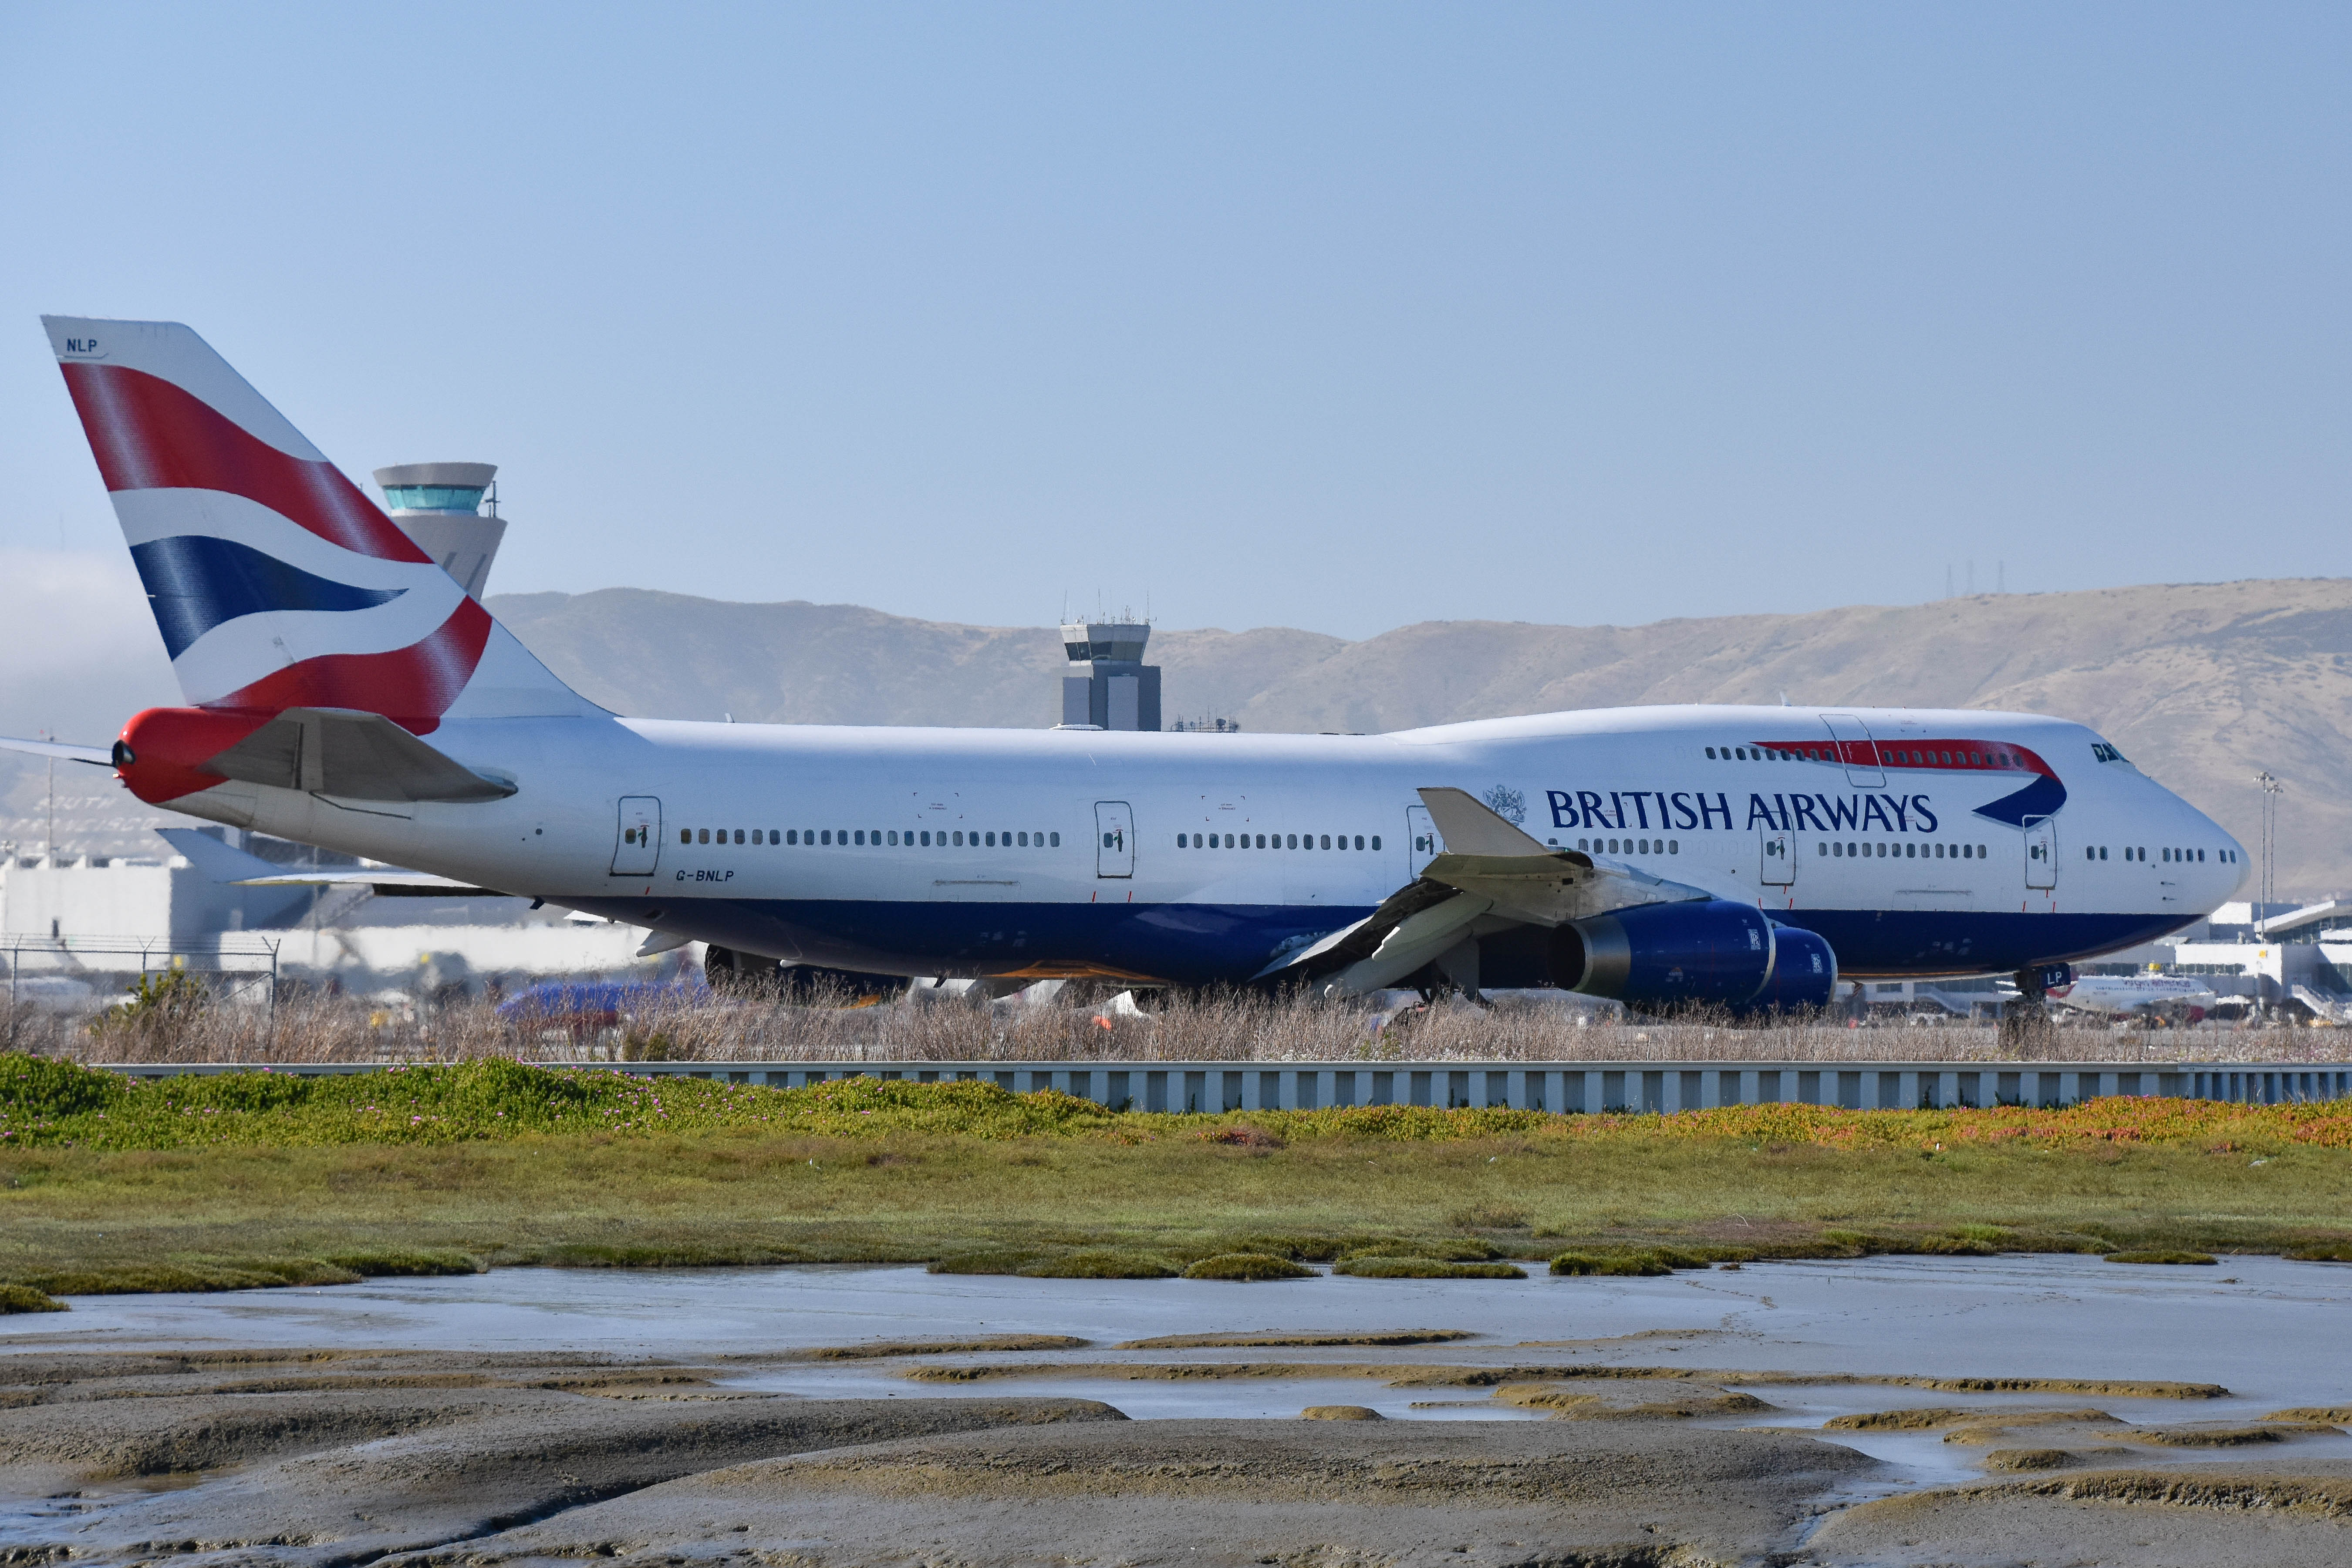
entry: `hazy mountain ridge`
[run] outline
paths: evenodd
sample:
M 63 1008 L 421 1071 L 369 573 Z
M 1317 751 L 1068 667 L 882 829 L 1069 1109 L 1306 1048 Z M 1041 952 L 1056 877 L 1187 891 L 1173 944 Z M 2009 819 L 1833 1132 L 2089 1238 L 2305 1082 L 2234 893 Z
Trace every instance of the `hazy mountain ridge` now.
M 2279 888 L 2288 896 L 2352 887 L 2352 579 L 2300 579 L 1953 599 L 1917 605 L 1672 620 L 1633 627 L 1489 622 L 1424 622 L 1358 642 L 1289 628 L 1157 630 L 1168 718 L 1225 715 L 1253 731 L 1383 731 L 1479 717 L 1577 708 L 1676 702 L 1792 702 L 2027 710 L 2074 717 L 2100 730 L 2148 773 L 2211 813 L 2253 851 L 2260 844 L 2258 770 L 2283 778 Z M 553 669 L 592 699 L 629 715 L 773 722 L 1045 726 L 1056 718 L 1063 655 L 1054 628 L 969 626 L 914 620 L 854 605 L 735 603 L 640 589 L 492 596 L 489 607 Z M 184 819 L 141 806 L 100 770 L 60 764 L 57 837 L 66 853 L 159 854 L 149 826 Z M 22 757 L 0 762 L 0 837 L 37 851 L 46 837 L 45 766 Z M 110 710 L 70 738 L 103 742 L 124 716 Z M 168 673 L 142 644 L 139 684 L 168 685 Z
M 1384 731 L 1482 717 L 1579 708 L 1683 702 L 1806 703 L 2024 710 L 2063 714 L 2097 728 L 2154 777 L 2186 795 L 2258 851 L 2260 769 L 2284 778 L 2279 879 L 2283 895 L 2352 886 L 2352 803 L 2338 782 L 2352 776 L 2352 578 L 2133 587 L 2056 595 L 1980 595 L 1907 606 L 1855 606 L 1800 614 L 1675 619 L 1634 627 L 1433 621 L 1355 642 L 1288 629 L 1155 631 L 1151 654 L 1164 669 L 1167 715 L 1224 714 L 1254 731 Z M 962 627 L 802 602 L 747 606 L 619 588 L 591 595 L 494 596 L 490 606 L 566 680 L 624 713 L 782 721 L 1044 726 L 1057 714 L 1058 637 L 1049 628 Z

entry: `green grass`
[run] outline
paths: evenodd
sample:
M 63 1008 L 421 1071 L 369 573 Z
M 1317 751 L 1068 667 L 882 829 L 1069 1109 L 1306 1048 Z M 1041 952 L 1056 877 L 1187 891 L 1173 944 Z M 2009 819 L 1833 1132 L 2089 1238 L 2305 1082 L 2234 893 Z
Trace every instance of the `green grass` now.
M 499 1061 L 319 1079 L 254 1073 L 141 1083 L 56 1062 L 0 1057 L 0 1279 L 48 1291 L 234 1289 L 532 1264 L 609 1268 L 858 1261 L 926 1263 L 945 1271 L 1137 1278 L 1244 1251 L 1297 1263 L 1389 1257 L 1466 1264 L 1576 1257 L 1615 1268 L 1636 1258 L 1667 1269 L 1766 1258 L 2024 1251 L 2352 1254 L 2352 1106 L 2254 1107 L 2115 1100 L 2063 1111 L 1861 1112 L 1784 1105 L 1656 1117 L 1384 1108 L 1219 1117 L 1118 1114 L 1060 1094 L 1013 1095 L 992 1085 L 842 1082 L 805 1091 L 551 1071 Z

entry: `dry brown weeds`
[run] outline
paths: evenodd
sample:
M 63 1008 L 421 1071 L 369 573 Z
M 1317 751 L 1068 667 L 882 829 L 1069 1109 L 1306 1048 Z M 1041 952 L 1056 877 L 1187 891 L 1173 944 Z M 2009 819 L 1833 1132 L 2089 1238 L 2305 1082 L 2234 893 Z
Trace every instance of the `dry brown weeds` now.
M 1992 1026 L 1869 1024 L 1824 1017 L 1760 1026 L 1625 1021 L 1513 998 L 1484 1009 L 1456 1003 L 1384 1015 L 1360 1005 L 1227 993 L 1150 998 L 1141 1016 L 1107 1005 L 991 1004 L 948 998 L 846 1008 L 711 999 L 663 1005 L 614 1025 L 515 1022 L 481 1001 L 419 1010 L 414 1016 L 359 999 L 292 994 L 268 1007 L 220 1005 L 94 1034 L 84 1020 L 0 1001 L 0 1042 L 12 1048 L 95 1062 L 312 1063 L 452 1060 L 496 1056 L 539 1061 L 640 1059 L 855 1062 L 1328 1061 L 1961 1062 L 2013 1059 Z M 2332 1029 L 2247 1026 L 2153 1030 L 2059 1026 L 2044 1033 L 2031 1059 L 2057 1061 L 2339 1063 L 2352 1054 L 2352 1033 Z

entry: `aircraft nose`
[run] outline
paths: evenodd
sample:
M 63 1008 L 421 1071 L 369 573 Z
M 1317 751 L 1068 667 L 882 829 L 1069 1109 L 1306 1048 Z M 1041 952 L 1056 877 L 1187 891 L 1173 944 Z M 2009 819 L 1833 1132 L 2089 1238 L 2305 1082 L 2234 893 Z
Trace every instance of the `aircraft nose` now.
M 2193 824 L 2200 836 L 2207 841 L 2222 847 L 2220 852 L 2236 875 L 2230 884 L 2230 893 L 2221 901 L 2225 901 L 2245 887 L 2253 875 L 2252 858 L 2234 837 L 2202 812 L 2190 807 Z
M 2238 874 L 2231 887 L 2231 898 L 2242 892 L 2254 879 L 2255 870 L 2252 857 L 2231 836 L 2223 831 L 2221 835 Z

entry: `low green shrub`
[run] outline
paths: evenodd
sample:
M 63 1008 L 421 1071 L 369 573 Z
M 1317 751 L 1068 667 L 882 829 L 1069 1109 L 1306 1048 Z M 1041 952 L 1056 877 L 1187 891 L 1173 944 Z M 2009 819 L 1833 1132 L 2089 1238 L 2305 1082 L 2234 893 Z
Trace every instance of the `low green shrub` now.
M 57 1300 L 44 1291 L 28 1286 L 15 1284 L 0 1285 L 0 1314 L 58 1311 L 68 1310 L 68 1303 Z
M 316 1077 L 262 1069 L 133 1082 L 122 1075 L 50 1058 L 0 1054 L 0 1148 L 164 1149 L 236 1144 L 292 1147 L 357 1143 L 446 1144 L 544 1135 L 660 1136 L 736 1130 L 782 1136 L 881 1138 L 895 1134 L 960 1134 L 987 1140 L 1071 1136 L 1116 1127 L 1122 1119 L 1099 1104 L 1050 1090 L 1018 1096 L 992 1082 L 921 1083 L 856 1077 L 792 1089 L 687 1077 L 640 1077 L 597 1068 L 546 1068 L 499 1058 Z
M 89 1068 L 63 1059 L 0 1053 L 0 1106 L 11 1108 L 26 1121 L 44 1121 L 116 1109 L 131 1091 L 131 1085 L 121 1074 Z
M 2218 1260 L 2214 1256 L 2200 1252 L 2178 1249 L 2136 1249 L 2106 1253 L 2104 1260 L 2116 1263 L 2150 1265 L 2214 1265 Z
M 1477 1261 L 1466 1262 L 1423 1257 L 1358 1256 L 1339 1262 L 1332 1270 L 1336 1274 L 1378 1279 L 1527 1279 L 1524 1269 L 1506 1262 Z
M 1653 1253 L 1633 1253 L 1601 1254 L 1570 1251 L 1562 1253 L 1551 1258 L 1549 1271 L 1554 1276 L 1631 1276 L 1648 1277 L 1669 1275 L 1675 1270 Z
M 170 1031 L 195 1018 L 206 1009 L 211 1000 L 203 982 L 183 969 L 147 973 L 127 988 L 125 1000 L 102 1012 L 89 1028 L 92 1035 L 101 1036 L 144 1031 Z
M 232 1263 L 102 1265 L 19 1276 L 19 1282 L 52 1296 L 222 1291 L 239 1289 L 357 1283 L 362 1275 L 320 1259 L 241 1259 Z
M 392 1248 L 331 1254 L 323 1261 L 363 1278 L 454 1276 L 487 1272 L 488 1266 L 483 1260 L 464 1252 L 425 1249 Z
M 1350 1245 L 1338 1251 L 1339 1260 L 1382 1258 L 1407 1258 L 1460 1262 L 1483 1262 L 1500 1256 L 1495 1247 L 1475 1239 L 1386 1238 Z
M 1016 1271 L 1021 1277 L 1064 1279 L 1161 1279 L 1178 1276 L 1180 1270 L 1165 1259 L 1140 1253 L 1109 1248 L 1090 1248 L 1045 1258 L 1021 1267 Z
M 1648 1256 L 1670 1270 L 1696 1270 L 1708 1268 L 1717 1259 L 1711 1249 L 1700 1249 L 1671 1245 L 1661 1245 L 1643 1249 Z
M 673 1268 L 762 1267 L 814 1261 L 809 1250 L 799 1247 L 729 1241 L 625 1245 L 593 1243 L 568 1243 L 544 1247 L 528 1260 L 542 1266 L 567 1268 Z
M 1845 1249 L 1846 1256 L 1992 1256 L 2000 1249 L 1988 1241 L 1949 1232 L 1931 1234 L 1893 1235 L 1833 1228 L 1822 1231 L 1821 1239 L 1832 1247 Z
M 1381 1245 L 1383 1238 L 1319 1235 L 1253 1234 L 1228 1237 L 1219 1247 L 1221 1252 L 1266 1254 L 1294 1260 L 1328 1262 L 1363 1247 Z
M 1224 1253 L 1202 1258 L 1184 1270 L 1183 1279 L 1245 1282 L 1313 1278 L 1313 1271 L 1286 1258 L 1265 1253 Z
M 947 1275 L 1016 1275 L 1032 1263 L 1041 1262 L 1054 1255 L 1049 1250 L 1037 1248 L 998 1247 L 979 1249 L 944 1256 L 932 1260 L 925 1266 L 928 1273 Z

